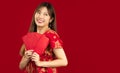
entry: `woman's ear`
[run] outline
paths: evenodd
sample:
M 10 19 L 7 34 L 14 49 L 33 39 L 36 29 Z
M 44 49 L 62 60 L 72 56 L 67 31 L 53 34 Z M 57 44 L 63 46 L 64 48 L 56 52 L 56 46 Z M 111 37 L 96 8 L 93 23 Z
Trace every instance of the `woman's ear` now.
M 50 20 L 50 24 L 52 22 L 54 18 L 51 18 Z

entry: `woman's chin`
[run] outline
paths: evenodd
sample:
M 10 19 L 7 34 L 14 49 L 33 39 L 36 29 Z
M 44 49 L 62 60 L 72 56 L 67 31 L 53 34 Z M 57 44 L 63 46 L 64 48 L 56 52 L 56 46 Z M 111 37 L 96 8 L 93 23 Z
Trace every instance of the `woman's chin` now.
M 43 24 L 37 24 L 38 27 L 43 27 L 45 25 Z

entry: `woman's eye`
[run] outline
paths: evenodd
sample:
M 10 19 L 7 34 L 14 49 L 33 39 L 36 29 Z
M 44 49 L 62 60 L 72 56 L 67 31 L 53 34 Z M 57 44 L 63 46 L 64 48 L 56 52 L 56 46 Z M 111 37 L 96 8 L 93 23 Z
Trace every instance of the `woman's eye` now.
M 40 14 L 40 12 L 35 12 L 38 14 Z
M 37 13 L 40 14 L 40 12 Z
M 46 16 L 48 16 L 48 14 L 43 14 Z

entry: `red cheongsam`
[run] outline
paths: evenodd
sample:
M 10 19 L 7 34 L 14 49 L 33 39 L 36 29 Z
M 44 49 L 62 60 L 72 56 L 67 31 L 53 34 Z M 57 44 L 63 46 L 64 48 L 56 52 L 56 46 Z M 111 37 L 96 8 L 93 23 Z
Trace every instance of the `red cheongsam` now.
M 43 54 L 40 55 L 40 60 L 43 61 L 51 61 L 55 59 L 56 59 L 56 58 L 53 52 L 53 49 L 56 49 L 63 48 L 63 43 L 59 36 L 56 32 L 52 30 L 49 30 L 47 31 L 43 34 L 41 35 L 45 35 L 49 40 L 49 43 Z M 38 67 L 33 63 L 35 62 L 30 61 L 26 67 L 25 69 L 25 73 L 58 73 L 56 68 L 54 67 Z

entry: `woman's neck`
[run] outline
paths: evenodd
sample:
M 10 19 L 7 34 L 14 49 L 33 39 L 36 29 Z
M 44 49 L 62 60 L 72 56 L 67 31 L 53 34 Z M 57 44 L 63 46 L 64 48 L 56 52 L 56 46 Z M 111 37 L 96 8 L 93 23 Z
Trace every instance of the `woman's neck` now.
M 51 29 L 47 26 L 45 27 L 41 27 L 37 26 L 37 33 L 44 34 L 47 30 Z

